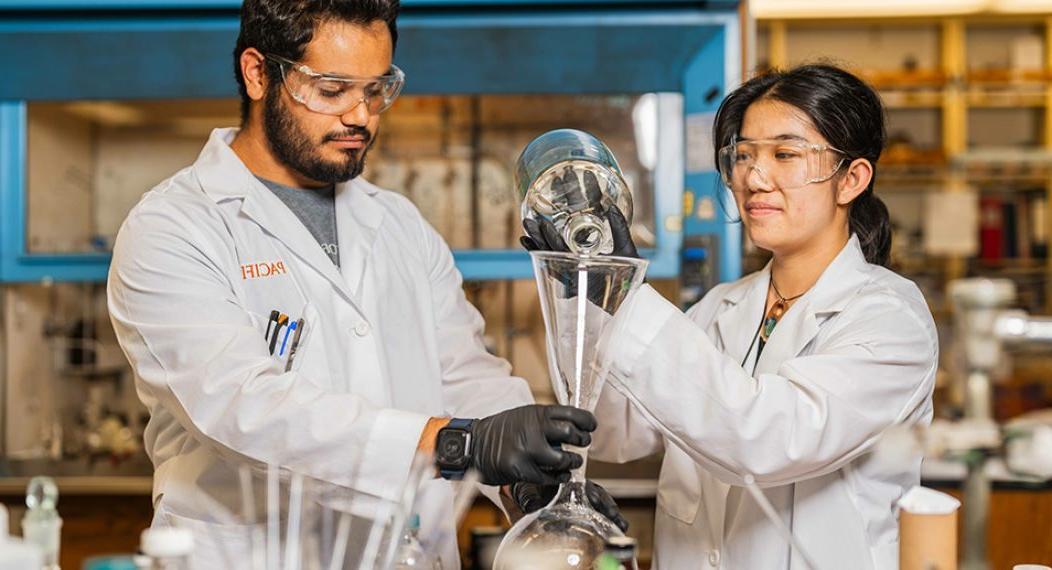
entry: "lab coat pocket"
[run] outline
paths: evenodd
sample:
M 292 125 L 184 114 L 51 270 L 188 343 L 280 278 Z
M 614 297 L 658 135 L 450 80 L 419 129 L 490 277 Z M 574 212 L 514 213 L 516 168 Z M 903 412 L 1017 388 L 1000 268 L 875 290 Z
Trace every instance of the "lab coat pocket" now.
M 689 525 L 693 525 L 700 509 L 701 495 L 701 483 L 697 471 L 698 467 L 687 455 L 674 446 L 666 446 L 666 451 L 660 474 L 657 495 L 657 506 L 671 517 Z
M 270 315 L 249 311 L 254 326 L 263 338 L 267 350 L 272 358 L 287 371 L 297 370 L 303 361 L 302 355 L 317 325 L 317 311 L 309 301 L 296 313 L 280 313 L 276 310 Z M 279 324 L 272 318 L 273 314 L 280 314 L 282 319 Z

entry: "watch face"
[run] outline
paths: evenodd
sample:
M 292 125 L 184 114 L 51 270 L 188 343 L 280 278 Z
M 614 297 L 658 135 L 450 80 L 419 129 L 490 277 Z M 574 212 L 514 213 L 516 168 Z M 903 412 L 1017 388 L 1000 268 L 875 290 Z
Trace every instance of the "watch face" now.
M 463 441 L 458 437 L 447 437 L 443 443 L 443 448 L 442 453 L 444 457 L 451 458 L 455 458 L 461 456 L 464 450 Z
M 442 464 L 451 466 L 458 467 L 465 463 L 467 459 L 466 454 L 466 447 L 467 433 L 460 431 L 442 431 L 438 446 L 438 452 L 439 460 Z

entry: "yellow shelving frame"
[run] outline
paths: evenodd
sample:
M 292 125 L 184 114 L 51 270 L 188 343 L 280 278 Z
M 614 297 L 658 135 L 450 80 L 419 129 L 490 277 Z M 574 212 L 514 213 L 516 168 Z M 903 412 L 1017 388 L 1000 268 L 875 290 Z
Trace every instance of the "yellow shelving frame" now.
M 788 36 L 790 28 L 833 27 L 860 24 L 887 26 L 937 26 L 939 33 L 939 60 L 937 69 L 898 73 L 870 70 L 857 70 L 879 89 L 889 108 L 938 108 L 941 122 L 941 149 L 946 162 L 932 181 L 947 191 L 964 191 L 973 180 L 954 160 L 968 150 L 968 111 L 974 108 L 1030 108 L 1043 110 L 1040 148 L 1052 154 L 1052 14 L 947 14 L 912 17 L 880 17 L 864 18 L 850 17 L 757 19 L 757 28 L 767 30 L 767 60 L 772 68 L 785 68 L 790 61 Z M 967 62 L 967 32 L 969 25 L 1041 25 L 1044 38 L 1044 65 L 1042 70 L 1029 70 L 1025 73 L 986 74 L 969 72 Z M 1044 180 L 1046 201 L 1045 232 L 1052 250 L 1052 168 Z M 945 273 L 947 280 L 964 276 L 967 268 L 966 258 L 950 257 L 945 260 Z M 1045 311 L 1052 314 L 1052 278 L 1048 278 L 1045 285 Z M 1052 277 L 1052 251 L 1045 264 L 1046 275 Z

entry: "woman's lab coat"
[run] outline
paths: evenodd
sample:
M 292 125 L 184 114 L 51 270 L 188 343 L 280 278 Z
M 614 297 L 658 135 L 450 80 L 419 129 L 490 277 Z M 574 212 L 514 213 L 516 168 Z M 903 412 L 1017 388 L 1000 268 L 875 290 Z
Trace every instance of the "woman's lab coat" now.
M 525 381 L 511 377 L 508 363 L 487 353 L 481 340 L 483 320 L 462 294 L 461 279 L 447 245 L 405 198 L 359 179 L 337 186 L 335 201 L 341 266 L 335 266 L 297 216 L 255 178 L 228 146 L 236 130 L 215 130 L 196 162 L 148 192 L 125 220 L 115 246 L 108 287 L 109 308 L 118 339 L 133 368 L 137 389 L 151 416 L 145 435 L 145 446 L 154 464 L 155 523 L 192 527 L 198 542 L 194 568 L 239 568 L 248 563 L 232 546 L 245 534 L 224 511 L 241 503 L 221 499 L 238 496 L 236 464 L 272 464 L 373 497 L 397 498 L 407 478 L 422 429 L 430 416 L 478 417 L 533 402 Z M 445 568 L 459 568 L 454 529 L 448 515 L 452 499 L 452 484 L 441 479 L 426 482 L 418 501 L 423 537 L 438 536 Z M 294 335 L 279 331 L 273 357 L 264 336 L 273 310 L 305 321 L 293 362 L 287 365 Z
M 788 309 L 756 363 L 754 351 L 742 366 L 763 314 L 770 276 L 769 267 L 735 282 L 717 286 L 685 314 L 644 285 L 615 316 L 614 330 L 622 331 L 610 341 L 611 375 L 596 412 L 600 428 L 593 437 L 592 458 L 627 462 L 665 449 L 656 499 L 655 558 L 657 569 L 722 568 L 738 570 L 806 568 L 799 554 L 791 550 L 743 486 L 745 474 L 751 474 L 819 569 L 880 569 L 897 568 L 897 522 L 893 505 L 904 491 L 919 483 L 920 459 L 900 462 L 874 451 L 881 434 L 897 424 L 928 424 L 932 416 L 932 394 L 938 359 L 937 332 L 924 298 L 914 284 L 884 268 L 867 263 L 854 235 L 812 288 Z

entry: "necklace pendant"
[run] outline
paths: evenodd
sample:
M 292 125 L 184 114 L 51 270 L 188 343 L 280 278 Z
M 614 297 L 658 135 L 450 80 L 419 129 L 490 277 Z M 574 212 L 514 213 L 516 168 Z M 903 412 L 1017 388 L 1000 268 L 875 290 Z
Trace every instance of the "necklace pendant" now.
M 778 322 L 784 314 L 786 309 L 786 304 L 783 300 L 779 299 L 772 305 L 765 318 L 761 327 L 760 335 L 762 340 L 766 343 L 771 335 Z
M 764 343 L 768 342 L 768 340 L 774 329 L 778 321 L 778 319 L 772 315 L 769 315 L 764 321 L 761 330 L 760 336 Z

